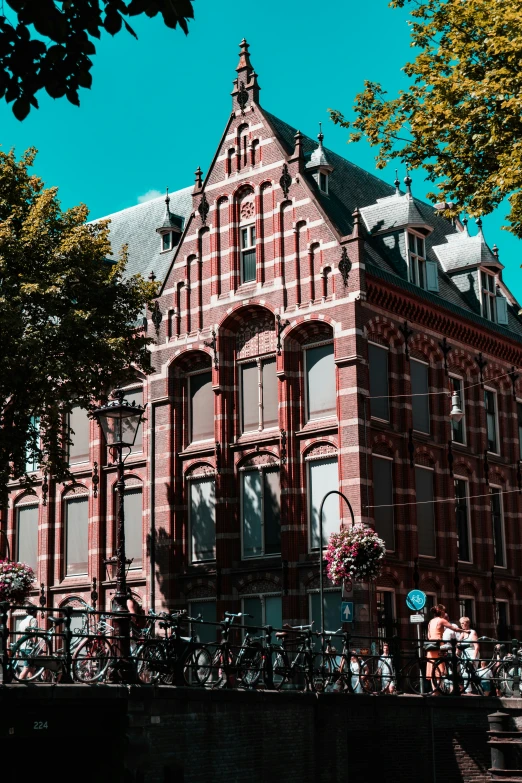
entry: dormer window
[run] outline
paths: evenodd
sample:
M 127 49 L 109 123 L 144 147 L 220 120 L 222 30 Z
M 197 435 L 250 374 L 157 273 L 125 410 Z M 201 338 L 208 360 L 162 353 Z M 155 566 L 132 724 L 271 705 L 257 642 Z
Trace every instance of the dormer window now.
M 489 320 L 493 322 L 497 321 L 496 295 L 495 290 L 495 276 L 485 271 L 480 272 L 481 285 L 482 307 L 482 315 Z
M 328 193 L 328 176 L 326 172 L 320 171 L 319 174 L 319 187 L 320 191 L 326 194 Z
M 423 289 L 427 289 L 425 246 L 425 242 L 423 238 L 408 231 L 409 264 L 411 281 Z
M 256 252 L 255 247 L 256 239 L 255 224 L 241 227 L 241 283 L 251 282 L 256 280 Z
M 172 232 L 168 232 L 163 234 L 162 235 L 162 252 L 167 251 L 171 249 L 172 247 Z

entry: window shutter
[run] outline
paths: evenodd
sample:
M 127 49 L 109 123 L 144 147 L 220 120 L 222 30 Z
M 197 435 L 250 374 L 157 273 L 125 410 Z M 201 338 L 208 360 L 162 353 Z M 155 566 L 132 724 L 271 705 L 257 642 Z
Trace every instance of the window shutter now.
M 70 435 L 72 442 L 69 447 L 69 460 L 70 464 L 87 462 L 89 458 L 89 448 L 90 420 L 88 417 L 88 411 L 77 406 L 75 406 L 72 410 L 69 416 L 69 421 Z
M 436 556 L 435 537 L 435 521 L 433 501 L 433 471 L 418 467 L 415 468 L 416 488 L 417 512 L 418 544 L 418 551 L 419 555 L 432 556 Z
M 326 493 L 332 490 L 339 490 L 339 482 L 337 458 L 313 461 L 309 462 L 309 491 L 311 548 L 319 548 L 319 514 L 321 503 Z M 323 547 L 328 544 L 330 533 L 339 531 L 340 524 L 339 513 L 339 496 L 331 495 L 326 501 L 323 508 Z
M 264 429 L 278 426 L 278 381 L 276 373 L 276 360 L 274 359 L 265 360 L 262 365 L 263 403 L 263 427 Z
M 18 510 L 17 515 L 18 519 L 17 530 L 17 555 L 18 561 L 25 563 L 33 568 L 36 573 L 38 562 L 38 518 L 39 506 L 21 506 Z
M 69 499 L 66 502 L 66 571 L 68 575 L 73 574 L 86 574 L 88 571 L 88 496 L 82 496 Z
M 426 260 L 427 290 L 435 292 L 439 292 L 438 273 L 437 262 Z
M 141 568 L 142 564 L 143 550 L 143 524 L 142 519 L 143 515 L 142 492 L 141 488 L 129 488 L 124 495 L 125 533 L 125 539 L 126 557 L 134 559 L 130 568 Z
M 212 379 L 211 372 L 206 372 L 201 374 L 190 376 L 191 432 L 191 442 L 214 439 L 214 396 L 212 390 Z
M 336 388 L 334 354 L 333 343 L 306 350 L 307 395 L 308 399 L 308 418 L 313 419 L 334 416 L 336 412 Z
M 279 470 L 264 471 L 264 519 L 265 531 L 264 554 L 269 554 L 280 553 L 281 548 L 280 507 L 280 475 Z
M 214 479 L 189 480 L 190 504 L 190 524 L 192 544 L 192 561 L 215 560 L 215 483 Z
M 245 557 L 250 557 L 262 555 L 262 500 L 261 495 L 262 489 L 261 476 L 258 470 L 242 473 L 243 485 L 243 553 Z
M 242 397 L 242 428 L 243 432 L 259 431 L 259 389 L 258 370 L 257 363 L 241 365 Z
M 497 321 L 499 325 L 508 325 L 508 318 L 507 301 L 504 296 L 501 295 L 496 297 L 497 315 Z

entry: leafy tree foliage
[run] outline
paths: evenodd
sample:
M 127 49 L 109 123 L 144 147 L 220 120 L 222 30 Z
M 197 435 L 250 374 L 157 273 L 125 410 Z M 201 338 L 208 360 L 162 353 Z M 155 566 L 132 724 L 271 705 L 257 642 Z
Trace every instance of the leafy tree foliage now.
M 187 35 L 188 29 L 187 20 L 193 18 L 192 0 L 71 0 L 3 0 L 0 6 L 0 97 L 13 104 L 13 112 L 19 120 L 24 120 L 32 107 L 39 108 L 35 93 L 44 88 L 52 98 L 66 97 L 72 104 L 79 105 L 78 88 L 90 88 L 92 82 L 91 69 L 93 64 L 91 58 L 96 52 L 92 38 L 99 39 L 103 30 L 115 36 L 123 27 L 136 38 L 138 37 L 125 18 L 145 15 L 152 18 L 161 13 L 165 26 L 175 29 L 178 24 Z
M 26 476 L 26 462 L 34 461 L 44 466 L 60 481 L 67 477 L 67 439 L 63 425 L 64 416 L 76 405 L 87 408 L 125 378 L 131 363 L 145 372 L 150 371 L 149 339 L 136 327 L 155 294 L 155 285 L 138 277 L 125 277 L 126 249 L 122 249 L 119 261 L 111 260 L 108 220 L 87 224 L 88 211 L 84 204 L 62 212 L 55 188 L 45 189 L 42 181 L 30 172 L 36 151 L 30 148 L 18 161 L 13 152 L 0 154 L 0 375 L 0 494 L 4 493 L 9 478 Z
M 440 201 L 454 201 L 459 205 L 447 210 L 448 216 L 465 207 L 474 216 L 490 213 L 504 198 L 509 197 L 508 230 L 522 238 L 522 17 L 520 0 L 392 0 L 391 7 L 402 7 L 411 1 L 411 39 L 418 55 L 403 68 L 411 82 L 409 88 L 391 99 L 380 84 L 367 81 L 363 91 L 357 95 L 354 107 L 356 119 L 351 123 L 338 111 L 330 109 L 331 119 L 344 127 L 352 127 L 350 142 L 365 136 L 372 146 L 378 146 L 377 166 L 381 168 L 396 157 L 412 169 L 423 166 L 436 188 L 429 196 Z

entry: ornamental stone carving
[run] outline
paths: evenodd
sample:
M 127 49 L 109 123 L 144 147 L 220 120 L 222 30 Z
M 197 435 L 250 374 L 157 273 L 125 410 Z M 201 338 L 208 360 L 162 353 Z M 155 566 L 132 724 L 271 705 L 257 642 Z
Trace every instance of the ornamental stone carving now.
M 254 217 L 255 213 L 255 209 L 254 204 L 252 200 L 247 200 L 249 201 L 245 201 L 241 204 L 240 211 L 240 216 L 242 221 L 249 221 Z
M 276 353 L 276 336 L 273 317 L 267 313 L 266 315 L 244 324 L 240 328 L 237 334 L 237 348 L 238 358 L 243 358 L 256 356 L 268 353 Z

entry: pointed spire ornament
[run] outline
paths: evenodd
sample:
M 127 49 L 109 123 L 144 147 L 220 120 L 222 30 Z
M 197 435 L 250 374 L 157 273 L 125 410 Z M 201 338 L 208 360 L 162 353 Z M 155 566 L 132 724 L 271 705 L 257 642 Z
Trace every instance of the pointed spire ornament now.
M 411 177 L 409 175 L 408 170 L 406 176 L 404 179 L 404 184 L 406 185 L 407 191 L 407 196 L 412 197 L 411 187 L 412 181 Z
M 466 217 L 464 217 L 462 221 L 462 225 L 463 223 L 465 233 L 469 236 L 468 223 L 468 218 Z
M 203 185 L 202 182 L 202 171 L 199 165 L 195 172 L 195 179 L 194 192 L 197 192 L 201 190 Z
M 478 229 L 478 233 L 481 234 L 483 233 L 482 228 L 482 219 L 480 216 L 475 220 Z
M 302 145 L 303 135 L 298 129 L 294 137 L 295 143 L 293 154 L 289 160 L 291 161 L 296 160 L 303 160 L 304 156 L 303 149 Z
M 395 189 L 395 195 L 399 196 L 401 195 L 400 190 L 400 181 L 398 175 L 398 171 L 396 168 L 395 175 L 396 175 L 393 185 L 394 183 Z

